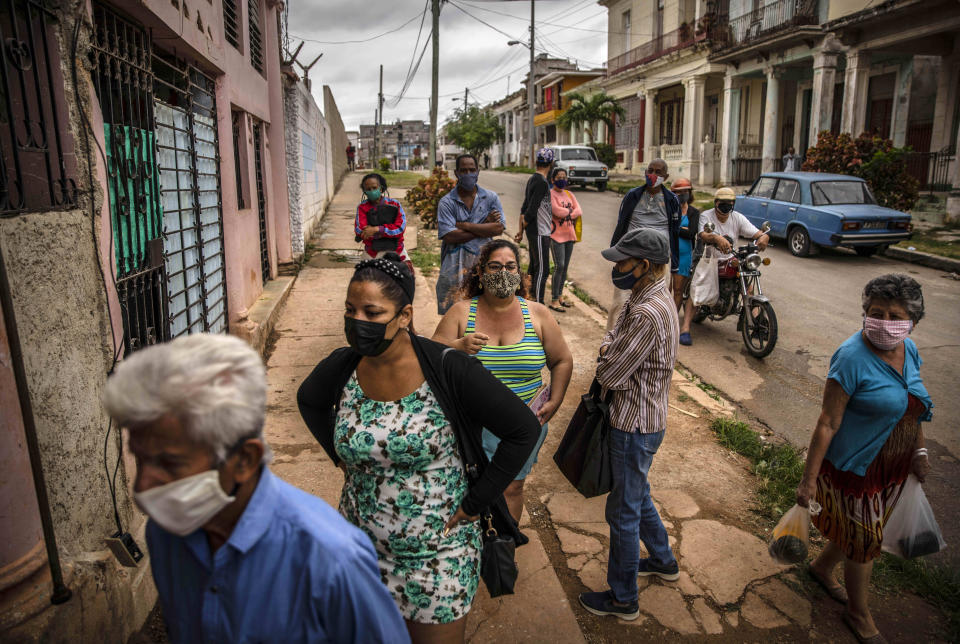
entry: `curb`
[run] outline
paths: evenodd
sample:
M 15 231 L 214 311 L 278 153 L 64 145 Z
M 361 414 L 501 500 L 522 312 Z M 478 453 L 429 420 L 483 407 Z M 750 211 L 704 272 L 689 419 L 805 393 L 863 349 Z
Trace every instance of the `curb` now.
M 240 320 L 229 332 L 245 340 L 263 357 L 265 352 L 268 339 L 274 328 L 285 303 L 296 280 L 296 275 L 289 276 L 279 275 L 276 279 L 268 281 L 261 295 L 248 311 L 245 317 Z
M 883 255 L 891 259 L 917 264 L 948 272 L 960 273 L 960 260 L 945 257 L 919 251 L 914 251 L 893 247 L 889 247 L 884 251 Z

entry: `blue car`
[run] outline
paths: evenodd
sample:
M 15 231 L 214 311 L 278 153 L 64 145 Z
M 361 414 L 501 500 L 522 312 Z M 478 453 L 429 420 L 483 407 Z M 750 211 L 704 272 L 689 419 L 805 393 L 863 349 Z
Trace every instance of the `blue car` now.
M 911 215 L 878 205 L 868 185 L 863 179 L 846 175 L 811 172 L 772 172 L 761 175 L 749 190 L 736 199 L 736 209 L 748 218 L 758 228 L 765 220 L 770 222 L 772 235 L 786 239 L 792 255 L 803 257 L 816 253 L 820 246 L 831 247 L 844 246 L 853 248 L 859 256 L 871 256 L 881 249 L 911 237 Z

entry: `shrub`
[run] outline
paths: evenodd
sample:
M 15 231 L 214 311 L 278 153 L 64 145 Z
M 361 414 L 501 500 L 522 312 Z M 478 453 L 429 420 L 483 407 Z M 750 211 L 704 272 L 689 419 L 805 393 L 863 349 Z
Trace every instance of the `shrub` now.
M 437 229 L 437 208 L 440 199 L 456 186 L 456 181 L 441 167 L 435 167 L 430 176 L 421 178 L 416 185 L 407 192 L 406 199 L 409 206 L 419 217 L 421 225 L 427 229 Z
M 835 135 L 827 130 L 819 133 L 816 145 L 809 149 L 802 170 L 846 174 L 862 178 L 868 182 L 881 206 L 906 211 L 912 208 L 919 195 L 918 181 L 907 173 L 906 158 L 909 148 L 895 148 L 891 140 L 864 133 L 855 139 L 846 133 Z
M 593 146 L 599 160 L 609 168 L 613 168 L 616 164 L 617 160 L 615 149 L 613 145 L 606 143 L 595 143 Z
M 391 168 L 391 162 L 389 158 L 384 157 L 379 159 L 378 164 L 380 172 L 389 172 Z
M 425 159 L 419 156 L 414 156 L 410 162 L 410 167 L 414 169 L 424 167 L 426 163 Z

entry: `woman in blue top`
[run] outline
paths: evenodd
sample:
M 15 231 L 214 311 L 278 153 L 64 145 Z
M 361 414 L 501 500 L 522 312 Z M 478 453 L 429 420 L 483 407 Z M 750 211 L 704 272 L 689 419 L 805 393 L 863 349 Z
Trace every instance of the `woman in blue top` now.
M 821 413 L 811 441 L 804 474 L 797 492 L 797 503 L 806 508 L 814 498 L 824 509 L 812 521 L 830 543 L 810 566 L 810 573 L 835 600 L 848 605 L 842 618 L 860 641 L 883 642 L 868 607 L 868 591 L 873 559 L 880 555 L 884 526 L 898 500 L 906 480 L 911 472 L 923 481 L 929 470 L 921 422 L 930 420 L 932 403 L 918 372 L 922 362 L 915 344 L 907 336 L 925 313 L 920 284 L 905 274 L 889 274 L 872 279 L 864 288 L 862 299 L 864 315 L 863 329 L 846 340 L 832 356 Z M 837 582 L 833 569 L 843 560 L 846 589 Z

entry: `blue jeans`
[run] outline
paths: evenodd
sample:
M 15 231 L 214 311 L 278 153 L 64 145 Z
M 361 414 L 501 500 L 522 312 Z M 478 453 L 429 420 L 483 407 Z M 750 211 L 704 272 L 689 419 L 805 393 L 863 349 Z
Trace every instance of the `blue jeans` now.
M 607 581 L 617 602 L 634 602 L 638 595 L 637 579 L 639 560 L 639 541 L 643 542 L 652 562 L 664 566 L 671 566 L 676 560 L 669 544 L 668 536 L 651 498 L 647 474 L 664 436 L 664 431 L 653 433 L 626 432 L 611 428 L 610 453 L 612 477 L 612 488 L 607 498 L 605 515 L 610 528 L 610 546 Z

